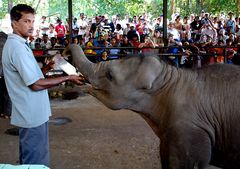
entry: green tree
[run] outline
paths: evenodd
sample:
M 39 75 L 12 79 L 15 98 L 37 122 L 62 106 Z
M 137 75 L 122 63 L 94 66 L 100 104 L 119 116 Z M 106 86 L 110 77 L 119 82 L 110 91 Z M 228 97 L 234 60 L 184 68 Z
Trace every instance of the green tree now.
M 110 16 L 116 14 L 120 14 L 122 17 L 127 14 L 131 16 L 137 15 L 141 15 L 145 12 L 149 13 L 153 17 L 157 17 L 162 14 L 162 10 L 163 0 L 72 0 L 73 5 L 72 7 L 74 16 L 79 18 L 79 13 L 84 12 L 88 16 L 93 16 L 107 14 Z M 217 15 L 223 10 L 226 14 L 230 11 L 234 12 L 238 17 L 240 9 L 240 0 L 172 0 L 168 0 L 168 17 L 179 9 L 181 14 L 187 16 L 191 13 L 199 14 L 202 9 L 206 11 Z M 0 17 L 3 18 L 6 13 L 10 10 L 12 6 L 18 3 L 25 3 L 30 5 L 34 7 L 37 11 L 37 15 L 55 15 L 60 17 L 64 19 L 68 17 L 68 0 L 2 0 L 2 4 L 0 13 Z

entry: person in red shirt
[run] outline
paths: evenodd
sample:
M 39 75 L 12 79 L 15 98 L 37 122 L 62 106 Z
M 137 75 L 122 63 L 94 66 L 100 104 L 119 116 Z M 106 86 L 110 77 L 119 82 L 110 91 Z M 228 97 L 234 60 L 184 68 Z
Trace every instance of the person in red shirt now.
M 144 26 L 143 21 L 145 20 L 140 17 L 138 21 L 138 24 L 136 26 L 136 32 L 137 30 L 140 36 L 140 41 L 141 43 L 145 41 L 144 40 L 143 29 Z
M 58 23 L 55 27 L 55 31 L 57 32 L 57 39 L 59 39 L 59 42 L 62 46 L 64 44 L 64 40 L 66 33 L 66 29 L 64 25 L 62 25 L 62 21 L 59 17 L 57 20 L 57 24 Z
M 133 50 L 133 54 L 135 54 L 140 53 L 140 52 L 139 48 L 138 50 L 140 43 L 138 39 L 138 35 L 136 34 L 134 34 L 132 40 L 130 42 L 131 45 L 137 49 L 135 49 Z

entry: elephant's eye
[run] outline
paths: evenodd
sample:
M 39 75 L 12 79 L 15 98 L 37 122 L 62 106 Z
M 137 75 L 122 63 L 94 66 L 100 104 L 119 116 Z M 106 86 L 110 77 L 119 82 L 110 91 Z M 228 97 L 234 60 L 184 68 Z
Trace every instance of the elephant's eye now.
M 106 74 L 107 79 L 111 81 L 113 80 L 113 77 L 111 71 L 107 71 Z

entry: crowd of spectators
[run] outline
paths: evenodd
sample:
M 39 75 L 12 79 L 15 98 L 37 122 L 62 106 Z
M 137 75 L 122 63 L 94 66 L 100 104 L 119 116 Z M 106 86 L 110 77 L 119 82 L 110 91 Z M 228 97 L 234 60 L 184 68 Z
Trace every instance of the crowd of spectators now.
M 127 54 L 149 53 L 160 54 L 164 53 L 181 54 L 181 57 L 173 55 L 166 58 L 172 65 L 187 67 L 192 65 L 200 60 L 201 64 L 221 63 L 225 62 L 231 64 L 237 60 L 239 63 L 239 58 L 237 54 L 237 47 L 240 43 L 240 17 L 234 17 L 232 11 L 226 14 L 223 12 L 218 15 L 213 15 L 203 11 L 198 15 L 182 16 L 179 14 L 173 14 L 171 19 L 168 20 L 167 31 L 168 36 L 167 40 L 163 40 L 163 14 L 156 18 L 150 19 L 146 13 L 140 16 L 133 16 L 131 19 L 127 14 L 122 20 L 120 15 L 115 15 L 110 18 L 106 15 L 89 18 L 81 12 L 79 17 L 72 18 L 72 36 L 69 35 L 69 22 L 67 18 L 64 23 L 61 18 L 56 18 L 54 22 L 49 23 L 46 16 L 42 16 L 40 23 L 33 37 L 29 38 L 29 44 L 32 49 L 46 49 L 64 47 L 69 44 L 69 38 L 72 38 L 72 42 L 81 46 L 91 61 L 95 62 L 116 59 Z

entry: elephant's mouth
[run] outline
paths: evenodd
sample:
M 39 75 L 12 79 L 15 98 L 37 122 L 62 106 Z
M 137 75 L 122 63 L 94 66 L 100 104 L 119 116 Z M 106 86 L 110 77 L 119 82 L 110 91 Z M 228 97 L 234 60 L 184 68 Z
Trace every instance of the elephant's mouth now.
M 107 91 L 96 86 L 92 84 L 88 83 L 85 84 L 88 86 L 88 90 L 89 94 L 90 94 L 95 97 L 98 97 L 100 95 L 108 95 L 108 92 Z

